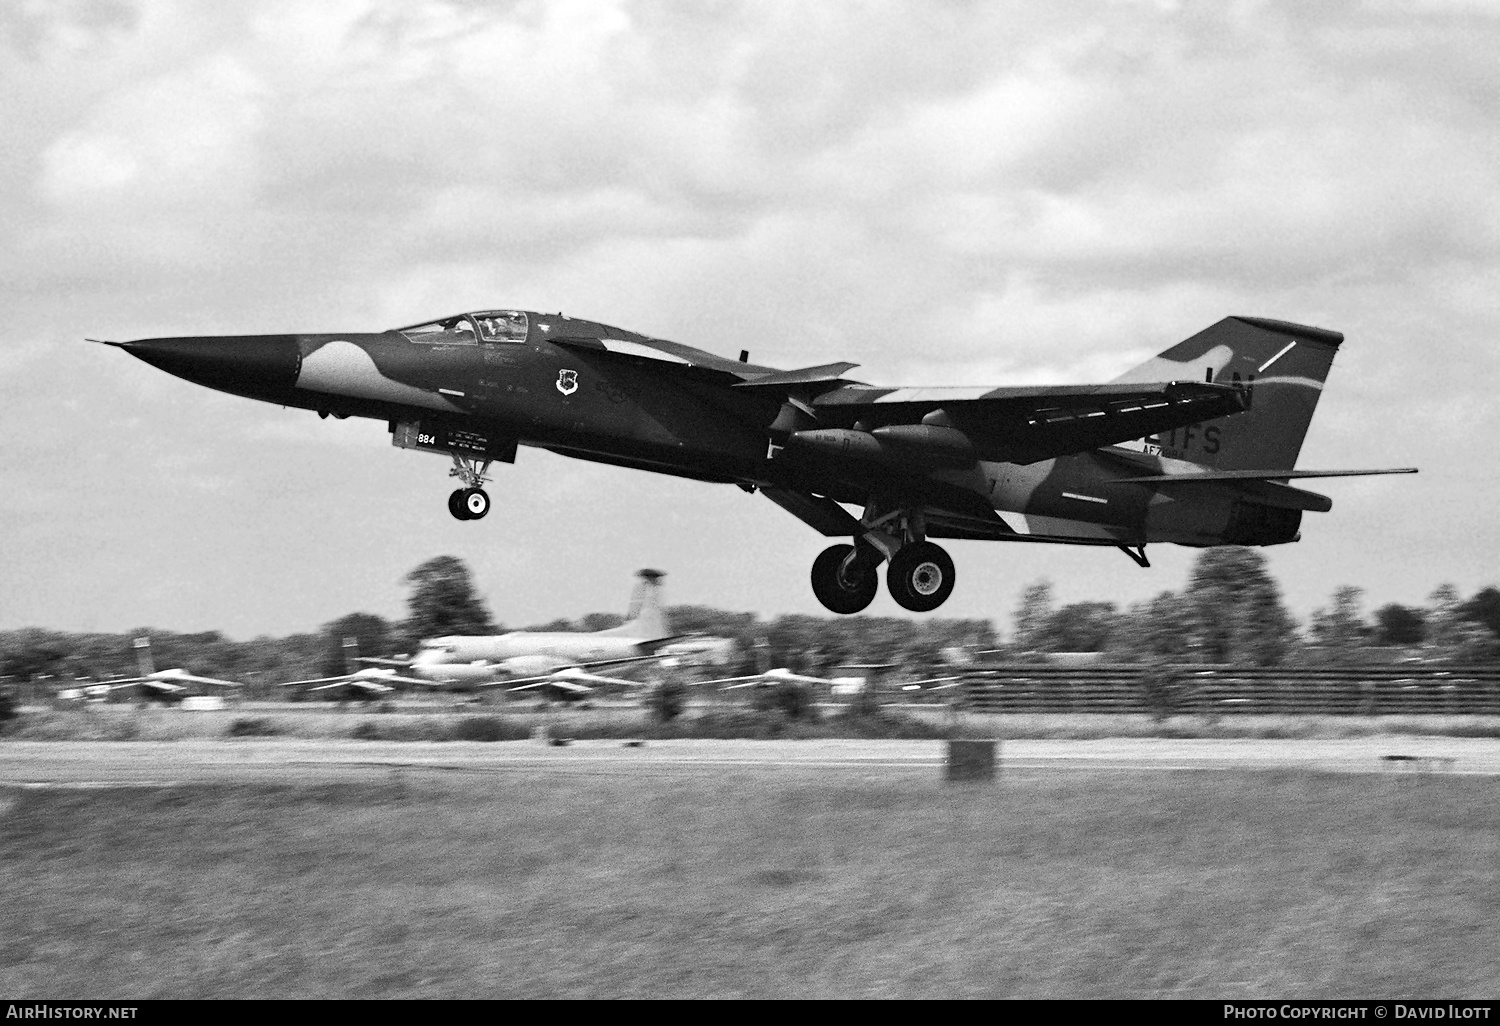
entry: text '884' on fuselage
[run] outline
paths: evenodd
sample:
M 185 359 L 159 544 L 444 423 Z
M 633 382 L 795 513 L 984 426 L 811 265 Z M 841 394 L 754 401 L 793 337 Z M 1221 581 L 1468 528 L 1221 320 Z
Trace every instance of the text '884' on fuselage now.
M 757 490 L 823 534 L 849 540 L 826 550 L 813 565 L 812 588 L 826 607 L 844 613 L 862 610 L 876 595 L 881 562 L 892 598 L 914 612 L 938 608 L 954 588 L 954 563 L 933 538 L 964 538 L 1115 546 L 1146 566 L 1144 546 L 1157 541 L 1195 546 L 1280 544 L 1298 539 L 1302 512 L 1328 510 L 1328 498 L 1290 485 L 1292 478 L 1409 471 L 1297 471 L 1294 465 L 1341 336 L 1322 329 L 1256 318 L 1228 317 L 1109 383 L 1071 386 L 881 388 L 849 380 L 850 362 L 781 371 L 585 320 L 518 310 L 491 310 L 457 315 L 377 333 L 147 339 L 113 344 L 174 375 L 226 392 L 339 417 L 386 419 L 396 446 L 448 456 L 462 485 L 448 500 L 457 519 L 483 518 L 491 502 L 483 487 L 493 462 L 513 462 L 520 444 L 610 464 Z

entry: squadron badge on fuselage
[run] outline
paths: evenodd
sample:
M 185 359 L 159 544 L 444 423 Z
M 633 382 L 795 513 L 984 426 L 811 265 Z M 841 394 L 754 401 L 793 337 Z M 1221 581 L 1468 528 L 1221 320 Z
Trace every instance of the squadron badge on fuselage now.
M 560 369 L 556 385 L 557 390 L 565 396 L 570 395 L 578 389 L 578 371 L 568 369 Z

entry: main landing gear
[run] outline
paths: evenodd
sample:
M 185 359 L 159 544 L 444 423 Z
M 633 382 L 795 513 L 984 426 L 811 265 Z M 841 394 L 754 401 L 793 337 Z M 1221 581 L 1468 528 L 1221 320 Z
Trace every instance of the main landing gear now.
M 448 509 L 455 518 L 461 520 L 475 520 L 483 518 L 490 510 L 491 502 L 487 493 L 481 486 L 485 481 L 490 462 L 486 460 L 480 465 L 476 465 L 477 461 L 454 453 L 452 457 L 455 465 L 450 471 L 449 476 L 460 478 L 466 486 L 451 492 L 448 501 Z
M 954 564 L 944 549 L 925 540 L 925 527 L 920 514 L 899 510 L 876 518 L 872 505 L 861 522 L 866 532 L 853 544 L 835 545 L 825 550 L 814 563 L 811 573 L 812 588 L 821 603 L 833 612 L 844 614 L 859 612 L 872 602 L 878 590 L 878 569 L 881 562 L 890 559 L 885 581 L 892 598 L 901 606 L 916 613 L 936 610 L 951 595 L 955 580 Z

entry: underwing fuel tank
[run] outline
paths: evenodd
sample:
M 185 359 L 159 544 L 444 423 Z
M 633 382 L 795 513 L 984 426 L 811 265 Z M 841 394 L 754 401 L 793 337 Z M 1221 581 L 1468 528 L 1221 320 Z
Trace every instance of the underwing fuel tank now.
M 952 468 L 971 466 L 976 458 L 970 438 L 954 427 L 922 424 L 882 426 L 871 431 L 837 428 L 808 429 L 792 433 L 787 440 L 787 447 L 831 458 L 863 460 L 867 462 L 921 468 L 945 467 Z

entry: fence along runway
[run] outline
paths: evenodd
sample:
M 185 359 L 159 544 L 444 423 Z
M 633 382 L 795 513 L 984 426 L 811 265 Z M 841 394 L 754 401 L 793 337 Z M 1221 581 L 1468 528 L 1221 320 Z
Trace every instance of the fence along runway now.
M 1153 700 L 1179 714 L 1252 715 L 1277 714 L 1308 715 L 1500 715 L 1500 667 L 1411 664 L 1340 667 L 1238 667 L 1197 664 L 1171 665 L 1098 664 L 1086 666 L 1026 665 L 983 667 L 961 672 L 964 706 L 986 712 L 1037 712 L 1144 713 L 1153 711 Z

